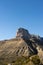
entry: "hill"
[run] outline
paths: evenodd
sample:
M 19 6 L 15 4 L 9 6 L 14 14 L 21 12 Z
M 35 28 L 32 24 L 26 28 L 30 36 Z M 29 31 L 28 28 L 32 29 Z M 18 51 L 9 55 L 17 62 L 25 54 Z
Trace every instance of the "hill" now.
M 23 58 L 27 58 L 27 59 L 35 55 L 39 57 L 42 64 L 43 62 L 43 38 L 39 36 L 30 34 L 31 33 L 27 32 L 29 31 L 23 28 L 19 28 L 17 32 L 16 37 L 13 39 L 8 40 L 0 41 L 0 63 L 4 63 L 3 62 L 9 64 L 7 63 L 11 63 L 20 58 L 20 60 L 22 56 L 22 59 L 27 60 Z M 23 60 L 23 62 L 24 62 L 24 61 Z M 32 62 L 30 64 L 33 62 L 29 61 Z M 5 65 L 6 64 L 4 64 L 4 65 Z M 14 65 L 14 64 L 13 63 L 13 65 Z M 18 65 L 19 65 L 19 64 L 18 63 Z M 27 63 L 27 65 L 28 65 L 28 64 Z

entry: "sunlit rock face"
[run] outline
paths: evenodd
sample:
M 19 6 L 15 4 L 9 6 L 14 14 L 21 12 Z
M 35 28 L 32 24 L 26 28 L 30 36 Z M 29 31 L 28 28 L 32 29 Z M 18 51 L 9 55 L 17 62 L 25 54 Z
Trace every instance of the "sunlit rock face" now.
M 28 31 L 29 30 L 27 30 L 23 28 L 19 28 L 16 35 L 16 38 L 22 38 L 27 40 L 31 37 Z

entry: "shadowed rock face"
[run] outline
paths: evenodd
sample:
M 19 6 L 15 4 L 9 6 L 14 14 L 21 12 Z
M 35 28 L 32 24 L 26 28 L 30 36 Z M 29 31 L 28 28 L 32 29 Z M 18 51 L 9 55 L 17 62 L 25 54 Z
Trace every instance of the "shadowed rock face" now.
M 22 38 L 27 40 L 31 37 L 29 32 L 27 32 L 29 31 L 23 28 L 19 28 L 17 32 L 16 38 Z

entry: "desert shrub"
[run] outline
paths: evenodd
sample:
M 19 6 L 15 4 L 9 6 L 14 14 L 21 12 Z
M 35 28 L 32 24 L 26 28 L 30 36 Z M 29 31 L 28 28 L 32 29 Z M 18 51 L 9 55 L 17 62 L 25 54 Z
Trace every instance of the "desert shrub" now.
M 34 56 L 33 56 L 31 61 L 36 65 L 39 65 L 40 64 L 40 60 L 38 56 L 36 55 Z
M 29 57 L 21 57 L 17 58 L 15 62 L 13 60 L 12 65 L 23 65 L 27 64 L 30 60 Z

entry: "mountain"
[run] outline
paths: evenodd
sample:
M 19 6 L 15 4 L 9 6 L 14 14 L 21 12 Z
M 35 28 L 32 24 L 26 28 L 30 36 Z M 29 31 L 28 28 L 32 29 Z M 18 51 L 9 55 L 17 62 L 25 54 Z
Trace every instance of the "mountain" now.
M 42 63 L 43 63 L 43 38 L 39 36 L 35 35 L 29 33 L 28 30 L 27 30 L 23 28 L 19 28 L 17 31 L 16 36 L 15 38 L 7 40 L 1 41 L 0 42 L 0 61 L 6 62 L 4 61 L 9 62 L 15 61 L 14 60 L 18 57 L 29 57 L 34 55 L 38 55 Z

